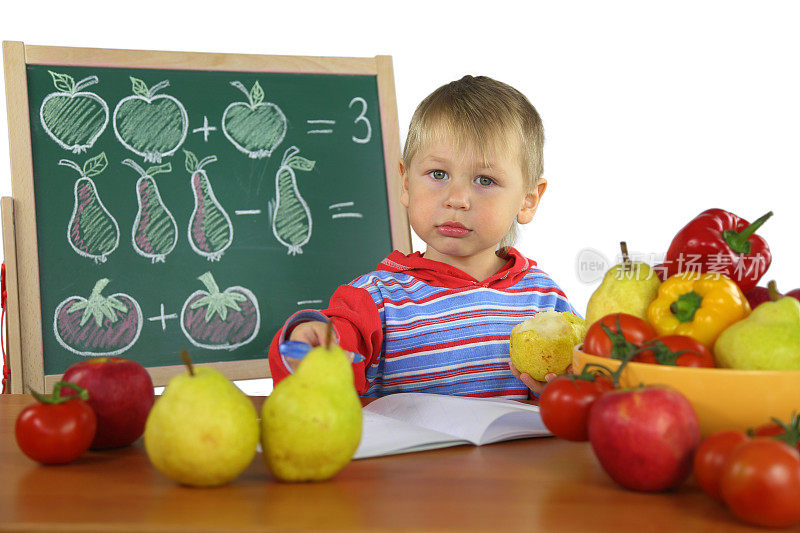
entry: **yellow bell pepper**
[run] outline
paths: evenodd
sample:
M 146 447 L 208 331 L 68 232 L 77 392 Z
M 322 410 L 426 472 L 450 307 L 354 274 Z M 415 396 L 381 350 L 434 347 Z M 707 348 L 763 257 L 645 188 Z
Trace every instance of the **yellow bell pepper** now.
M 648 307 L 648 320 L 659 335 L 685 335 L 696 339 L 710 349 L 721 332 L 733 323 L 746 317 L 751 311 L 748 301 L 736 283 L 723 274 L 710 272 L 702 273 L 687 271 L 670 277 L 660 285 L 656 298 Z

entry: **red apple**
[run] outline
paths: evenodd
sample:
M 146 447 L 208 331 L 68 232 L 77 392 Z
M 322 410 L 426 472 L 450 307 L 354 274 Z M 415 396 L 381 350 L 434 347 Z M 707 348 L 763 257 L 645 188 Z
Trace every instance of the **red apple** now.
M 782 294 L 778 291 L 776 283 L 774 280 L 769 282 L 767 287 L 756 286 L 745 294 L 746 297 L 752 309 L 754 309 L 763 302 L 774 301 L 783 296 L 790 296 L 800 301 L 800 288 L 792 290 L 786 293 Z
M 761 286 L 756 286 L 745 293 L 745 296 L 748 301 L 750 305 L 751 309 L 755 309 L 759 305 L 770 300 L 769 288 Z
M 604 470 L 619 484 L 629 489 L 649 492 L 666 490 L 679 486 L 688 476 L 692 468 L 693 455 L 700 442 L 699 423 L 695 412 L 689 401 L 678 391 L 666 386 L 642 386 L 634 389 L 620 389 L 608 392 L 597 400 L 590 411 L 588 427 L 589 439 L 595 454 Z
M 88 390 L 89 394 L 88 402 L 94 411 L 97 419 L 97 430 L 90 448 L 95 449 L 113 448 L 129 445 L 142 435 L 146 419 L 154 402 L 154 392 L 152 380 L 143 366 L 135 361 L 119 357 L 97 357 L 80 361 L 67 369 L 61 380 L 71 382 Z M 62 395 L 70 394 L 67 390 L 63 389 Z

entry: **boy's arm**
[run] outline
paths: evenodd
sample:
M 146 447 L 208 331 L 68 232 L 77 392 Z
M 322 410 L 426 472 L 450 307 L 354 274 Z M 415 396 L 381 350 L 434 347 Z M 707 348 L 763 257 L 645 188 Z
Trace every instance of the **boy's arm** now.
M 278 347 L 283 340 L 288 340 L 293 329 L 301 323 L 315 320 L 325 322 L 329 320 L 333 321 L 333 328 L 340 346 L 345 350 L 355 352 L 364 356 L 365 360 L 353 364 L 353 368 L 356 388 L 360 395 L 367 391 L 368 385 L 364 370 L 380 355 L 383 338 L 383 330 L 378 309 L 370 293 L 364 289 L 345 285 L 339 287 L 331 297 L 328 309 L 320 311 L 306 310 L 300 311 L 291 316 L 273 338 L 269 351 L 269 364 L 273 380 L 276 384 L 291 373 L 278 351 Z

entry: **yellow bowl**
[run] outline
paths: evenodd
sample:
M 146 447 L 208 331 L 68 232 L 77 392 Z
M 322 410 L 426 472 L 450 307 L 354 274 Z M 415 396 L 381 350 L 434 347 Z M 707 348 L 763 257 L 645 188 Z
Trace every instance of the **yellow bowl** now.
M 632 362 L 623 370 L 620 380 L 621 387 L 632 387 L 641 384 L 660 384 L 667 385 L 679 391 L 692 403 L 699 420 L 701 432 L 704 437 L 721 429 L 737 429 L 746 430 L 768 422 L 772 416 L 787 421 L 794 412 L 800 412 L 800 370 L 785 370 L 779 371 L 676 367 Z M 578 374 L 586 363 L 601 364 L 615 371 L 619 367 L 620 361 L 588 354 L 581 351 L 582 345 L 577 345 L 573 355 L 573 371 Z

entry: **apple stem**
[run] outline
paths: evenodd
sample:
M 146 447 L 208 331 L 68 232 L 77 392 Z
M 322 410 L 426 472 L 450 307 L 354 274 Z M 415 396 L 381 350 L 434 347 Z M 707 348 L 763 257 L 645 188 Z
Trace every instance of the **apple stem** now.
M 180 355 L 183 361 L 188 368 L 190 376 L 194 376 L 195 374 L 192 362 L 188 352 L 186 349 L 182 349 Z
M 777 285 L 775 280 L 771 280 L 768 284 L 769 297 L 770 301 L 774 302 L 779 300 L 782 295 L 777 289 Z

